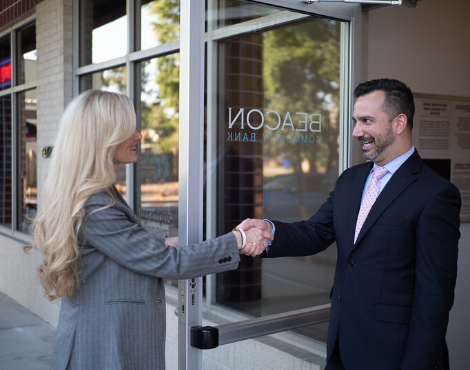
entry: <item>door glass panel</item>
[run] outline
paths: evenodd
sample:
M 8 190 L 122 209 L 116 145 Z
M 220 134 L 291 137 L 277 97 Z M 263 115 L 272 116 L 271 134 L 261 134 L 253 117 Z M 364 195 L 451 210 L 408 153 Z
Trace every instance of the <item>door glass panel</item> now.
M 256 5 L 257 12 L 240 12 L 245 15 L 236 21 L 240 36 L 208 44 L 207 73 L 210 77 L 206 90 L 206 153 L 205 194 L 206 210 L 205 221 L 207 239 L 227 233 L 245 218 L 266 218 L 287 222 L 291 222 L 307 219 L 315 213 L 333 188 L 338 175 L 339 152 L 340 78 L 342 22 Z M 206 278 L 207 311 L 223 309 L 245 318 L 269 315 L 329 303 L 329 294 L 332 286 L 336 259 L 336 247 L 332 246 L 317 256 L 271 259 L 243 257 L 238 269 Z M 322 348 L 320 357 L 324 356 L 324 343 L 326 339 L 327 323 L 297 330 L 293 335 L 301 335 Z M 229 1 L 220 3 L 236 8 L 251 7 L 244 2 Z M 229 22 L 226 17 L 219 20 L 219 27 Z M 258 31 L 241 34 L 258 26 Z M 231 322 L 229 314 L 222 321 Z M 272 21 L 273 15 L 283 21 Z M 230 346 L 243 346 L 242 342 Z
M 173 54 L 136 64 L 136 80 L 140 82 L 136 96 L 140 101 L 136 104 L 138 129 L 143 137 L 140 144 L 140 156 L 136 166 L 135 201 L 137 215 L 148 232 L 157 235 L 178 236 L 178 194 L 179 122 L 178 114 L 179 110 L 179 54 Z

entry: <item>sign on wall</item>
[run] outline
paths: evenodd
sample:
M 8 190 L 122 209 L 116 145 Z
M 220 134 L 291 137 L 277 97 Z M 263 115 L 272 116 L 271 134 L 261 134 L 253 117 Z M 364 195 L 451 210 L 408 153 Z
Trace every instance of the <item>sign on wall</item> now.
M 413 129 L 413 142 L 423 160 L 442 176 L 450 180 L 460 191 L 462 199 L 461 222 L 470 222 L 470 98 L 465 98 L 419 94 L 414 94 L 416 110 Z

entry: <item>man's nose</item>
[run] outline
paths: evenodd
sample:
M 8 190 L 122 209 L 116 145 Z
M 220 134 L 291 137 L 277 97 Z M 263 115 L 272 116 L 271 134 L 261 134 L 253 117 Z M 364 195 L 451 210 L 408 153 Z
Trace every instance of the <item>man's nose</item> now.
M 353 130 L 353 134 L 352 132 L 353 137 L 358 137 L 363 136 L 364 133 L 360 124 L 358 123 L 356 123 Z

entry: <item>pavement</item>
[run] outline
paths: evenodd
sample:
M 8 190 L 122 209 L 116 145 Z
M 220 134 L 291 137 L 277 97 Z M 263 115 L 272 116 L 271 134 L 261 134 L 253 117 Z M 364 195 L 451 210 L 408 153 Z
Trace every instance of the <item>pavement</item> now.
M 55 328 L 4 294 L 0 292 L 0 370 L 47 370 L 49 367 L 55 334 Z

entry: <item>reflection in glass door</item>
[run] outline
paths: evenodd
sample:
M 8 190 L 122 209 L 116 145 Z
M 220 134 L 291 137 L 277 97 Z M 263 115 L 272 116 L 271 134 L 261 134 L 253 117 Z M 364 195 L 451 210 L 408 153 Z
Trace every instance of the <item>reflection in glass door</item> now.
M 305 15 L 276 8 L 239 1 L 220 1 L 216 8 L 208 11 L 207 28 L 214 41 L 207 44 L 207 73 L 205 103 L 205 137 L 206 163 L 205 167 L 206 237 L 210 238 L 230 231 L 246 218 L 265 218 L 287 222 L 293 222 L 309 218 L 327 198 L 339 174 L 341 106 L 340 100 L 342 79 L 341 68 L 346 22 Z M 329 303 L 329 294 L 332 287 L 337 250 L 332 246 L 320 255 L 300 258 L 267 259 L 243 257 L 239 269 L 206 278 L 207 321 L 202 324 L 220 324 L 252 317 L 264 316 Z M 296 331 L 294 343 L 306 342 L 322 357 L 328 324 L 321 324 Z M 208 366 L 213 362 L 209 353 L 203 362 Z

